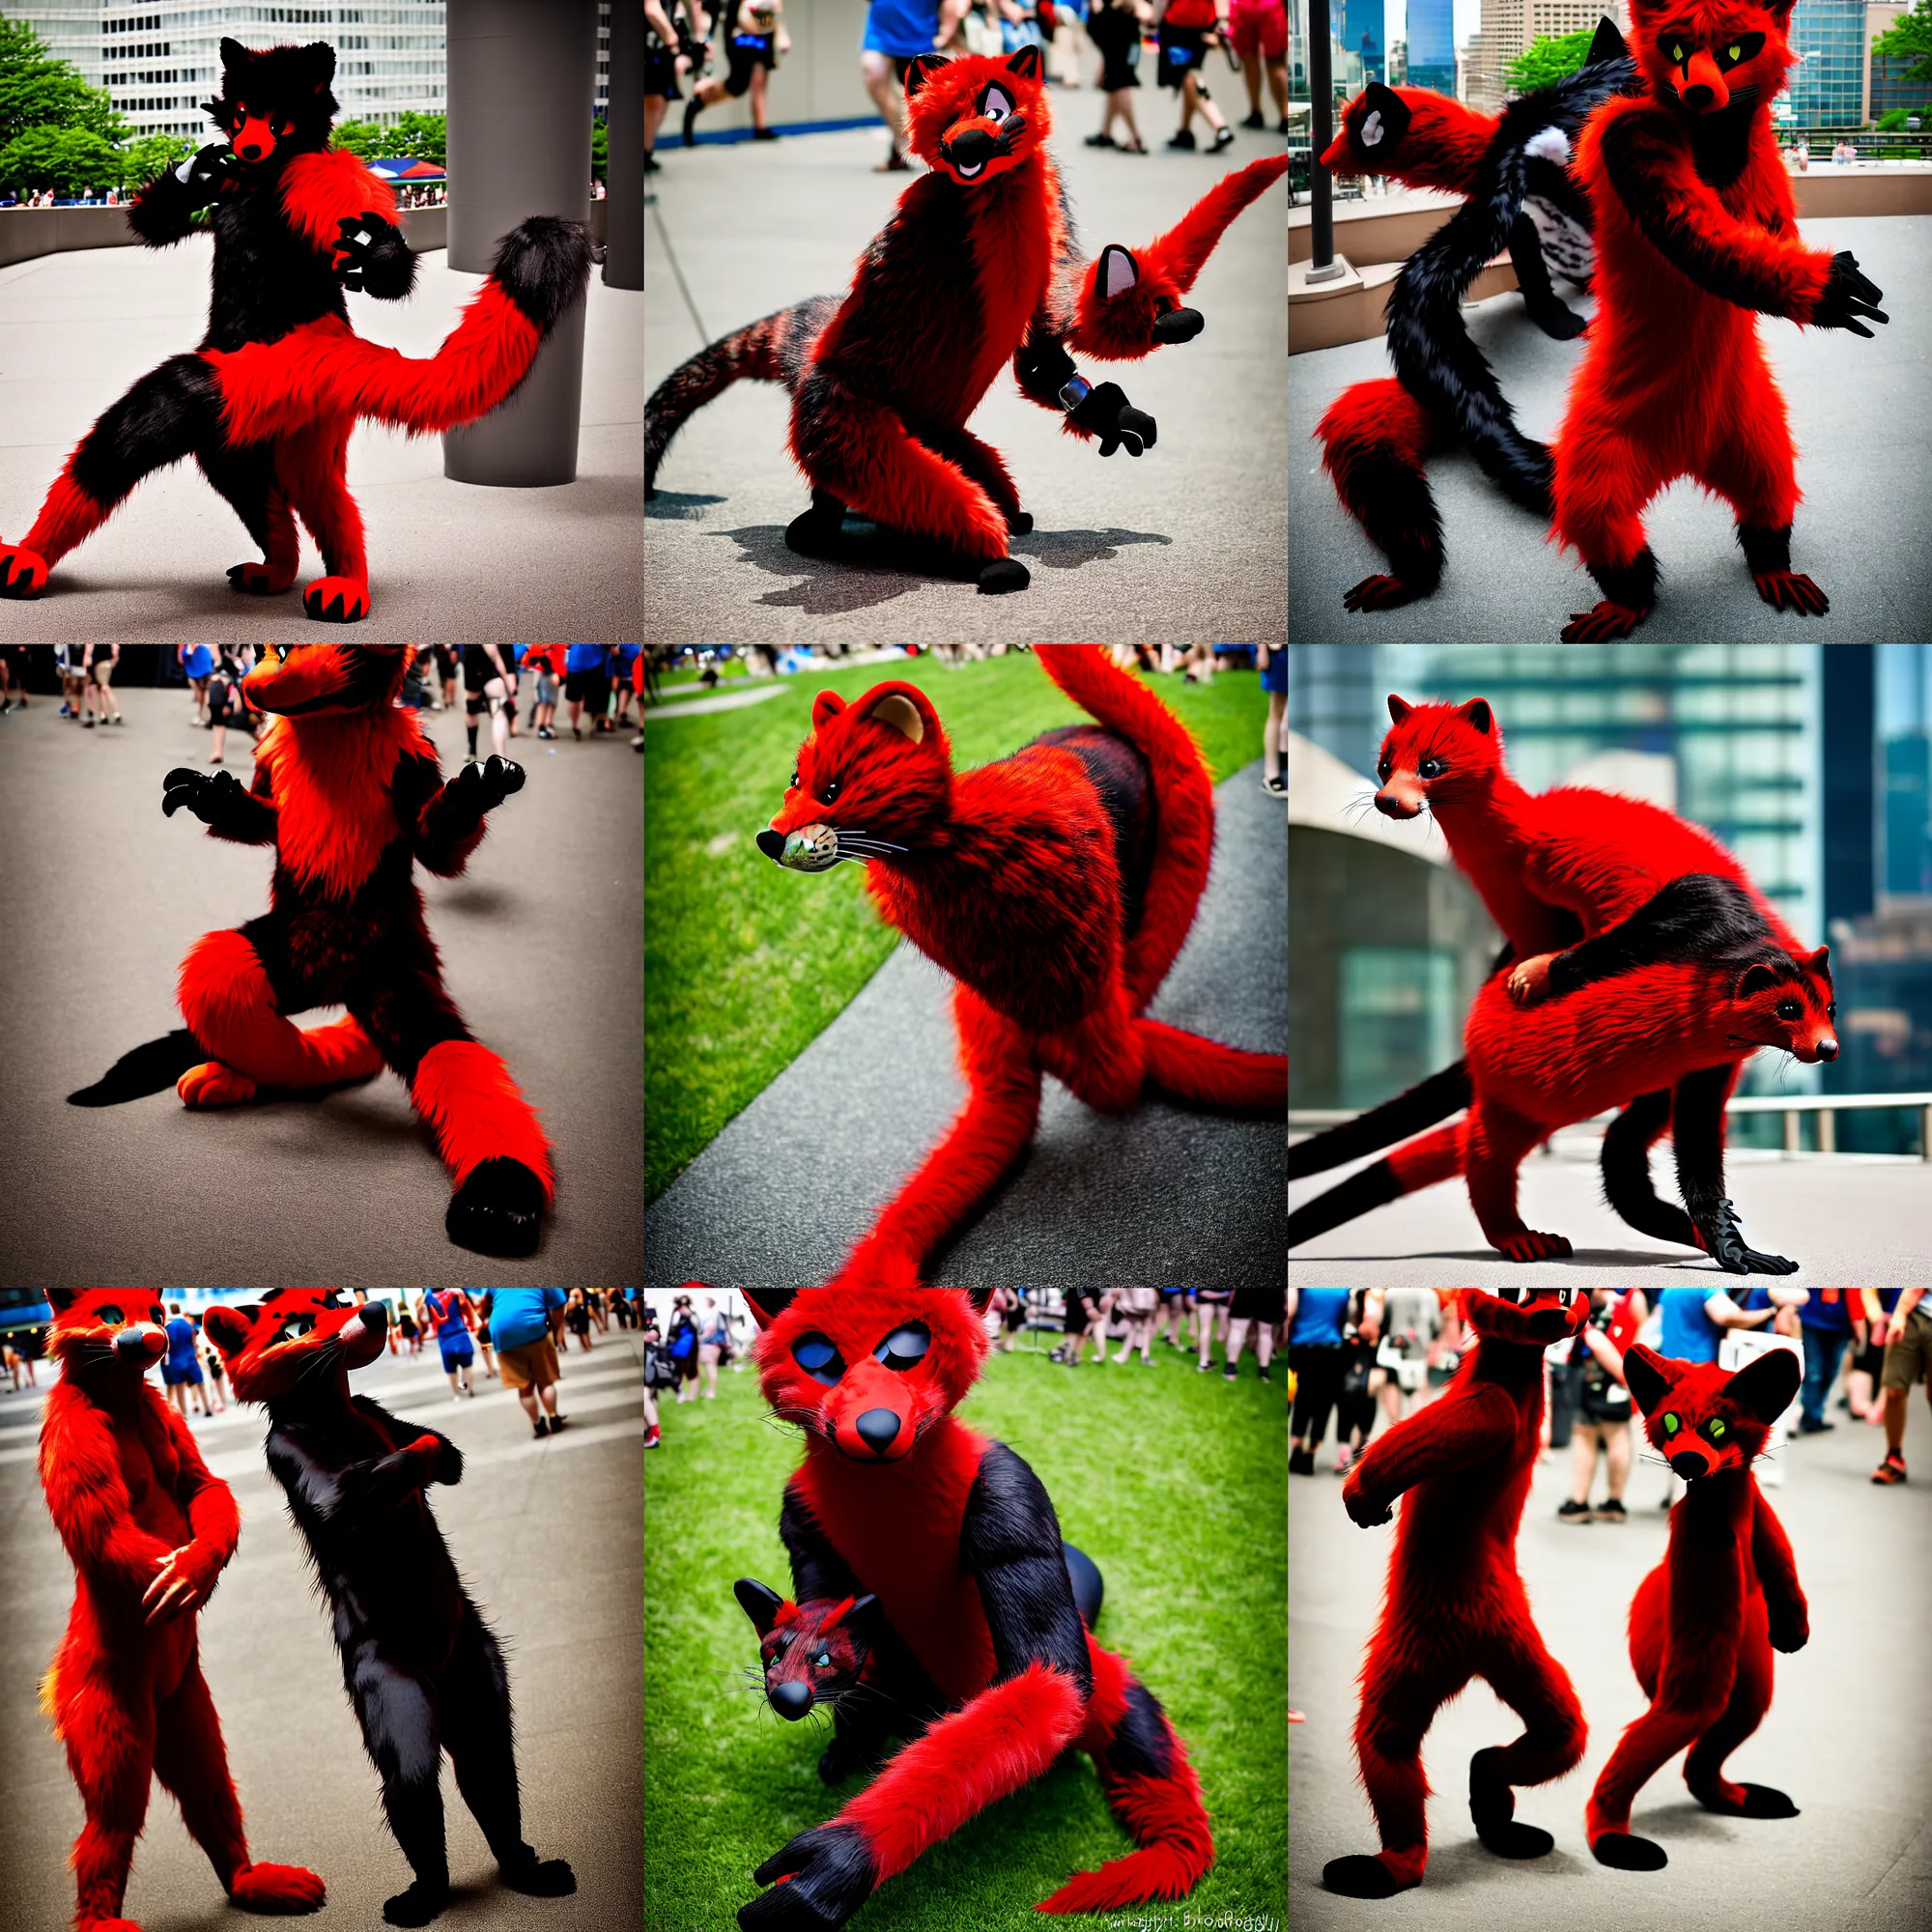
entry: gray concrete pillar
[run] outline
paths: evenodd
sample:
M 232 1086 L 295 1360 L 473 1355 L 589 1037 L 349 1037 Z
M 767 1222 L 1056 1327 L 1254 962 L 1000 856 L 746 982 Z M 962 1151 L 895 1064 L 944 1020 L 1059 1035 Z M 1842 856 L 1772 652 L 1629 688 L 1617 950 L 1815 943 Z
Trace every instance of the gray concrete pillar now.
M 446 0 L 450 268 L 487 274 L 501 237 L 536 213 L 587 220 L 597 14 L 596 0 Z M 530 487 L 567 483 L 575 479 L 582 387 L 584 305 L 580 303 L 558 321 L 524 385 L 502 410 L 444 437 L 444 471 L 453 480 L 496 486 Z
M 632 290 L 643 289 L 643 13 L 641 0 L 614 0 L 611 10 L 608 124 L 608 242 L 604 276 L 607 287 Z

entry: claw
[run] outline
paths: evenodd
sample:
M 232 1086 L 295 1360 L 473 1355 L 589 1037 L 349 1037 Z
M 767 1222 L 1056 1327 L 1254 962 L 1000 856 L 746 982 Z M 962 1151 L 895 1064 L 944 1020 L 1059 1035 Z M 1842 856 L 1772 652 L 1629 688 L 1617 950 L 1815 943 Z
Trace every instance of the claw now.
M 1364 579 L 1346 592 L 1343 601 L 1346 609 L 1354 612 L 1393 609 L 1413 600 L 1416 594 L 1399 576 L 1377 574 Z

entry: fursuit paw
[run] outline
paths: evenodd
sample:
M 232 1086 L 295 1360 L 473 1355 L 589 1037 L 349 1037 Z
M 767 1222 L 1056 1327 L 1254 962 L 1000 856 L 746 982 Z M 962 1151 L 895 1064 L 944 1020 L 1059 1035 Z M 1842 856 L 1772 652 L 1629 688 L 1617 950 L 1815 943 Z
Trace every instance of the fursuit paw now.
M 1360 612 L 1394 609 L 1412 601 L 1425 593 L 1412 588 L 1400 577 L 1386 574 L 1374 574 L 1359 582 L 1345 593 L 1343 601 L 1346 610 Z
M 1799 1809 L 1785 1793 L 1771 1787 L 1747 1783 L 1718 1787 L 1690 1787 L 1691 1795 L 1702 1807 L 1719 1815 L 1759 1819 L 1782 1819 L 1800 1815 Z
M 745 1932 L 835 1932 L 867 1900 L 876 1886 L 876 1870 L 862 1834 L 854 1826 L 833 1823 L 800 1833 L 752 1874 L 757 1884 L 771 1888 L 740 1909 L 736 1918 Z
M 845 553 L 846 547 L 842 541 L 843 516 L 834 517 L 813 509 L 797 516 L 787 527 L 784 540 L 787 548 L 797 554 L 820 560 L 838 560 Z
M 1598 602 L 1589 612 L 1572 613 L 1571 619 L 1560 634 L 1560 640 L 1567 642 L 1593 642 L 1613 640 L 1629 636 L 1649 615 L 1651 607 L 1634 608 L 1606 599 Z
M 1477 1752 L 1471 1759 L 1469 1771 L 1469 1808 L 1481 1843 L 1494 1855 L 1513 1860 L 1541 1858 L 1554 1848 L 1554 1836 L 1547 1831 L 1515 1821 L 1515 1794 L 1499 1768 L 1500 1749 L 1492 1747 Z
M 1025 589 L 1032 580 L 1027 566 L 1012 557 L 999 557 L 986 562 L 977 572 L 977 589 L 981 594 L 1004 594 Z
M 488 759 L 467 763 L 449 782 L 449 789 L 458 801 L 472 806 L 479 816 L 525 787 L 526 774 L 522 766 L 493 753 Z
M 1648 1839 L 1625 1833 L 1604 1833 L 1591 1841 L 1591 1852 L 1598 1862 L 1618 1869 L 1634 1871 L 1654 1871 L 1662 1869 L 1667 1863 L 1667 1857 L 1662 1847 Z
M 366 584 L 356 580 L 339 576 L 328 576 L 317 580 L 306 587 L 303 597 L 305 613 L 319 622 L 349 623 L 360 621 L 370 613 L 370 600 Z
M 1346 1510 L 1351 1520 L 1361 1527 L 1378 1526 L 1392 1521 L 1392 1509 L 1387 1503 L 1373 1497 L 1357 1484 L 1352 1473 L 1344 1487 L 1343 1495 Z
M 227 1891 L 231 1902 L 242 1910 L 263 1915 L 293 1915 L 309 1913 L 320 1909 L 326 1901 L 326 1888 L 322 1877 L 304 1868 L 277 1863 L 254 1863 L 238 1870 Z
M 1797 1272 L 1801 1264 L 1786 1258 L 1752 1250 L 1745 1242 L 1737 1223 L 1733 1204 L 1726 1198 L 1700 1218 L 1693 1217 L 1693 1233 L 1697 1243 L 1725 1273 L 1784 1275 Z
M 449 1240 L 471 1251 L 499 1257 L 522 1258 L 537 1251 L 546 1201 L 542 1179 L 524 1163 L 508 1156 L 496 1156 L 480 1162 L 467 1177 L 451 1198 L 444 1220 Z
M 1401 1878 L 1379 1858 L 1362 1855 L 1351 1855 L 1327 1861 L 1322 1870 L 1322 1886 L 1330 1891 L 1345 1896 L 1368 1899 L 1387 1898 L 1422 1883 L 1420 1874 L 1413 1878 Z
M 1753 582 L 1760 598 L 1775 610 L 1814 616 L 1826 614 L 1830 608 L 1828 597 L 1808 576 L 1784 570 L 1753 574 Z
M 46 586 L 50 567 L 40 554 L 22 545 L 0 544 L 0 597 L 23 601 L 38 597 Z
M 229 568 L 226 575 L 231 586 L 237 591 L 255 596 L 270 596 L 282 594 L 292 587 L 295 575 L 293 570 L 278 570 L 260 562 L 245 561 Z
M 1035 529 L 1035 520 L 1031 514 L 1019 509 L 1014 509 L 1007 514 L 1007 528 L 1009 536 L 1029 534 Z
M 1520 1007 L 1532 1006 L 1542 1000 L 1547 990 L 1550 966 L 1556 954 L 1543 953 L 1523 960 L 1517 964 L 1509 976 L 1507 990 L 1512 1002 Z
M 189 1068 L 177 1083 L 177 1093 L 184 1105 L 193 1108 L 210 1109 L 243 1104 L 255 1098 L 258 1093 L 257 1084 L 246 1075 L 220 1063 L 211 1061 Z
M 1803 1606 L 1792 1609 L 1772 1608 L 1768 1605 L 1768 1638 L 1775 1649 L 1785 1654 L 1796 1653 L 1808 1643 L 1808 1615 Z
M 388 1924 L 407 1927 L 419 1927 L 430 1923 L 446 1910 L 451 1897 L 447 1882 L 432 1885 L 418 1879 L 405 1891 L 386 1899 L 383 1909 L 383 1918 Z
M 1572 1252 L 1572 1245 L 1568 1238 L 1554 1234 L 1524 1230 L 1520 1233 L 1493 1238 L 1492 1243 L 1506 1259 L 1516 1263 L 1525 1263 L 1568 1257 Z
M 1152 417 L 1133 407 L 1119 384 L 1109 382 L 1091 387 L 1068 412 L 1067 421 L 1099 440 L 1099 454 L 1106 458 L 1122 445 L 1135 458 L 1157 443 L 1157 427 Z M 1070 384 L 1062 398 L 1074 391 Z
M 1875 305 L 1884 298 L 1882 291 L 1860 271 L 1856 257 L 1847 250 L 1834 254 L 1827 277 L 1808 321 L 1812 327 L 1845 329 L 1868 338 L 1874 332 L 1863 325 L 1866 318 L 1886 326 L 1889 318 Z
M 577 1889 L 575 1874 L 568 1862 L 560 1859 L 541 1860 L 531 1851 L 527 1857 L 498 1867 L 499 1882 L 507 1889 L 528 1896 L 554 1897 L 574 1894 Z
M 1548 335 L 1558 341 L 1573 340 L 1585 334 L 1588 328 L 1588 319 L 1573 310 L 1560 300 L 1529 311 L 1529 319 Z

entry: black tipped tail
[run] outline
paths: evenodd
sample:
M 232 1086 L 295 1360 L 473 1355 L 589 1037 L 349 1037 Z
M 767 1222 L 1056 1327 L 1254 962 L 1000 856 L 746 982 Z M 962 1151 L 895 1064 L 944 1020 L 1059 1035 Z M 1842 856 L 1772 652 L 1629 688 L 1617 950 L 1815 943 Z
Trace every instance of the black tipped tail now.
M 541 333 L 548 334 L 559 317 L 582 295 L 587 285 L 592 260 L 590 237 L 582 223 L 552 216 L 532 216 L 502 239 L 493 272 L 494 280 Z
M 1459 1061 L 1386 1102 L 1350 1121 L 1290 1146 L 1288 1160 L 1289 1178 L 1296 1179 L 1333 1168 L 1399 1142 L 1470 1105 L 1471 1089 L 1466 1061 Z
M 1362 1171 L 1291 1214 L 1287 1225 L 1291 1254 L 1297 1243 L 1310 1240 L 1345 1223 L 1400 1198 L 1405 1190 L 1390 1161 L 1382 1160 Z
M 115 1105 L 172 1089 L 186 1070 L 212 1058 L 188 1029 L 181 1029 L 133 1049 L 120 1058 L 98 1082 L 68 1094 L 69 1104 L 92 1109 Z

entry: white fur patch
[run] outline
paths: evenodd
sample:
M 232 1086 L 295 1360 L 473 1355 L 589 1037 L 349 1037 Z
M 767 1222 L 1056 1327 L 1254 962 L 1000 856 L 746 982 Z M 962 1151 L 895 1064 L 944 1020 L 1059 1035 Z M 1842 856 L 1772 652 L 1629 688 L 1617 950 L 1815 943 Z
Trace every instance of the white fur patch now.
M 1524 146 L 1524 152 L 1528 155 L 1549 160 L 1560 166 L 1567 166 L 1571 156 L 1571 144 L 1560 127 L 1550 126 L 1540 130 Z
M 1567 214 L 1539 196 L 1527 196 L 1522 206 L 1537 230 L 1546 263 L 1551 273 L 1561 275 L 1578 286 L 1587 286 L 1594 272 L 1594 247 L 1591 233 Z
M 1379 110 L 1372 110 L 1361 125 L 1357 134 L 1363 147 L 1371 148 L 1379 145 L 1384 131 Z

